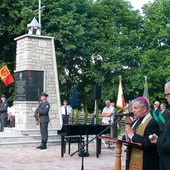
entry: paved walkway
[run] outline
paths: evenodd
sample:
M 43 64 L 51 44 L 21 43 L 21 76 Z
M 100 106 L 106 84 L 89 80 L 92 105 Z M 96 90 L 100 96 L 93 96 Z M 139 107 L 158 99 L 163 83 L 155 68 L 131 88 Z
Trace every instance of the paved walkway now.
M 39 150 L 35 149 L 35 146 L 27 147 L 16 147 L 1 148 L 0 151 L 0 170 L 81 170 L 82 160 L 81 156 L 80 158 L 77 153 L 71 157 L 68 155 L 68 151 L 66 149 L 66 153 L 63 158 L 61 158 L 60 153 L 60 145 L 55 145 L 51 146 L 48 146 L 48 149 L 44 150 Z M 108 170 L 112 170 L 114 169 L 115 159 L 115 150 L 106 148 L 104 147 L 106 146 L 102 146 L 102 152 L 98 159 L 97 157 L 96 159 L 95 147 L 95 143 L 91 143 L 89 146 L 89 156 L 84 158 L 84 170 L 102 170 L 106 169 Z M 125 153 L 122 151 L 123 152 L 122 157 L 122 170 L 124 170 L 125 165 Z M 75 152 L 77 149 L 77 144 L 71 144 L 71 153 Z

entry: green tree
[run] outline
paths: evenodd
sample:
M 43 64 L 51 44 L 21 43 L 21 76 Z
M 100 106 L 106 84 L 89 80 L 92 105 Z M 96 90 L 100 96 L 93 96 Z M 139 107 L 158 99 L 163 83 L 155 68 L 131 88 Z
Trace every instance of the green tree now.
M 46 9 L 43 14 L 44 14 L 43 19 L 42 25 L 44 23 L 45 27 L 44 30 L 44 34 L 50 35 L 55 37 L 56 52 L 59 74 L 60 85 L 61 93 L 61 97 L 69 99 L 70 95 L 71 87 L 75 84 L 77 84 L 79 90 L 84 91 L 83 86 L 81 88 L 81 82 L 83 78 L 84 71 L 88 68 L 89 56 L 90 52 L 89 51 L 88 42 L 89 37 L 86 36 L 86 24 L 87 20 L 86 17 L 88 10 L 88 1 L 80 0 L 62 0 L 55 2 L 46 1 L 45 6 L 46 4 Z
M 102 95 L 104 100 L 109 99 L 115 99 L 117 94 L 118 86 L 118 76 L 122 74 L 123 82 L 127 97 L 134 97 L 134 90 L 131 86 L 135 87 L 133 82 L 133 78 L 131 76 L 136 70 L 139 66 L 138 64 L 140 60 L 139 55 L 140 57 L 140 51 L 142 31 L 142 18 L 137 11 L 133 11 L 128 3 L 120 0 L 113 1 L 113 0 L 106 1 L 97 1 L 93 8 L 91 16 L 92 16 L 91 20 L 94 22 L 90 25 L 97 26 L 93 30 L 95 31 L 91 37 L 93 42 L 93 54 L 97 56 L 102 56 L 101 71 L 97 70 L 98 75 L 94 74 L 96 68 L 92 66 L 92 69 L 88 71 L 88 77 L 91 76 L 91 79 L 95 80 L 94 75 L 101 80 L 102 90 Z
M 18 0 L 14 1 L 2 0 L 0 4 L 0 37 L 1 41 L 0 46 L 0 66 L 7 65 L 11 72 L 12 74 L 15 67 L 15 63 L 16 47 L 16 43 L 13 39 L 27 32 L 27 25 L 30 16 L 33 16 L 33 10 L 32 12 L 33 6 L 32 7 L 34 0 L 30 0 L 29 2 L 25 1 Z M 9 99 L 9 100 L 13 100 L 14 90 L 14 85 L 10 85 L 9 87 L 5 87 L 2 81 L 0 83 L 0 93 L 5 93 Z
M 78 84 L 78 92 L 82 92 L 79 94 L 81 102 L 86 102 L 86 105 L 90 106 L 93 100 L 91 90 L 93 85 L 97 83 L 102 84 L 102 92 L 104 100 L 107 98 L 112 98 L 117 94 L 118 78 L 119 74 L 127 78 L 124 82 L 129 81 L 129 77 L 134 71 L 138 65 L 140 51 L 137 47 L 141 46 L 140 42 L 141 32 L 141 17 L 138 12 L 132 11 L 130 5 L 122 0 L 96 1 L 74 0 L 62 0 L 55 2 L 46 1 L 43 5 L 47 6 L 43 14 L 43 20 L 42 24 L 44 25 L 43 34 L 47 34 L 55 37 L 56 52 L 58 65 L 60 85 L 61 97 L 69 99 L 71 88 L 74 84 Z M 130 84 L 127 87 L 127 92 L 129 96 L 132 93 Z M 102 58 L 102 62 L 98 64 L 98 60 L 94 61 L 98 56 Z
M 167 82 L 170 78 L 169 64 L 170 58 L 170 48 L 169 50 L 170 44 L 170 12 L 169 14 L 170 8 L 170 1 L 168 0 L 156 0 L 153 4 L 149 4 L 144 6 L 144 25 L 142 43 L 143 44 L 142 49 L 141 59 L 139 73 L 142 76 L 148 75 L 149 88 L 149 92 L 151 95 L 151 104 L 155 100 L 165 101 L 163 91 L 165 82 Z
M 133 10 L 129 2 L 121 0 L 61 0 L 55 1 L 46 0 L 41 3 L 46 6 L 42 13 L 42 35 L 48 35 L 54 37 L 55 41 L 56 53 L 59 77 L 61 100 L 65 99 L 69 100 L 72 86 L 76 83 L 79 97 L 79 104 L 83 103 L 90 113 L 94 110 L 94 100 L 92 96 L 92 87 L 96 84 L 100 84 L 102 88 L 102 100 L 110 99 L 116 101 L 118 86 L 118 76 L 121 75 L 123 88 L 126 101 L 127 101 L 143 94 L 144 76 L 148 76 L 148 85 L 151 102 L 155 99 L 163 100 L 163 86 L 166 81 L 170 79 L 169 68 L 170 56 L 169 58 L 170 34 L 170 0 L 157 0 L 153 3 L 149 3 L 143 7 L 144 14 L 142 15 L 137 11 Z M 0 4 L 0 37 L 1 41 L 0 48 L 0 65 L 7 64 L 13 73 L 15 65 L 16 45 L 15 38 L 28 32 L 27 25 L 34 17 L 38 18 L 38 13 L 32 12 L 38 8 L 38 0 L 20 0 L 12 1 L 11 6 L 7 0 L 3 0 Z M 14 87 L 12 86 L 5 88 L 0 81 L 1 91 L 7 93 L 11 96 L 14 91 Z

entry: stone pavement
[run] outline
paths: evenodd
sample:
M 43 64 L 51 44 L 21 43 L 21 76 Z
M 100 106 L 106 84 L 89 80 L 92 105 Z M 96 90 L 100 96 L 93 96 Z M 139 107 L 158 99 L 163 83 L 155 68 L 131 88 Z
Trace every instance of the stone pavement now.
M 71 157 L 68 154 L 68 146 L 66 146 L 66 153 L 62 159 L 61 157 L 60 144 L 55 144 L 57 145 L 52 145 L 48 146 L 48 149 L 44 150 L 39 150 L 35 149 L 35 146 L 23 147 L 16 147 L 0 148 L 0 170 L 81 170 L 82 160 L 82 158 L 78 156 L 78 153 L 77 153 Z M 108 148 L 107 149 L 105 145 L 102 145 L 102 149 L 101 154 L 98 159 L 96 157 L 95 148 L 96 146 L 94 142 L 89 144 L 89 154 L 91 154 L 87 157 L 84 157 L 84 170 L 101 170 L 105 169 L 110 170 L 114 170 L 115 158 L 115 150 Z M 126 169 L 125 168 L 125 156 L 124 149 L 122 149 L 122 170 Z M 71 153 L 74 153 L 77 149 L 77 144 L 71 144 Z

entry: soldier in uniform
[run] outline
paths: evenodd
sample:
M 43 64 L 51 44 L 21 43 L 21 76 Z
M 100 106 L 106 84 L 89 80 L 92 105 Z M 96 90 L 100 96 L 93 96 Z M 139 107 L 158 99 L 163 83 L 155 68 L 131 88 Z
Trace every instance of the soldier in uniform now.
M 40 103 L 38 107 L 35 111 L 34 115 L 37 121 L 39 121 L 40 125 L 41 140 L 41 144 L 35 148 L 40 149 L 45 149 L 47 148 L 46 143 L 47 145 L 48 135 L 48 124 L 50 120 L 49 119 L 49 113 L 50 105 L 48 101 L 47 100 L 48 95 L 47 94 L 43 92 L 41 95 Z
M 1 127 L 0 130 L 1 132 L 4 131 L 4 127 L 6 127 L 7 123 L 8 113 L 7 115 L 8 104 L 6 100 L 6 97 L 3 93 L 1 96 L 0 112 Z

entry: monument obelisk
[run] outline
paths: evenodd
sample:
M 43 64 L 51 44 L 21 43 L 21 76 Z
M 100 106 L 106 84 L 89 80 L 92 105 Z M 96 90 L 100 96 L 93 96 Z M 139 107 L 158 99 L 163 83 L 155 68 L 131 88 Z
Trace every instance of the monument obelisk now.
M 49 129 L 58 129 L 61 125 L 60 103 L 60 99 L 58 77 L 57 66 L 55 53 L 54 38 L 52 37 L 44 36 L 40 35 L 41 33 L 41 26 L 34 17 L 30 24 L 28 24 L 29 31 L 28 34 L 15 38 L 17 44 L 16 59 L 15 82 L 15 96 L 16 118 L 16 122 L 15 129 L 33 129 L 37 128 L 35 123 L 34 112 L 38 105 L 40 95 L 42 92 L 46 92 L 49 95 L 48 100 L 51 106 L 50 109 L 50 118 Z

